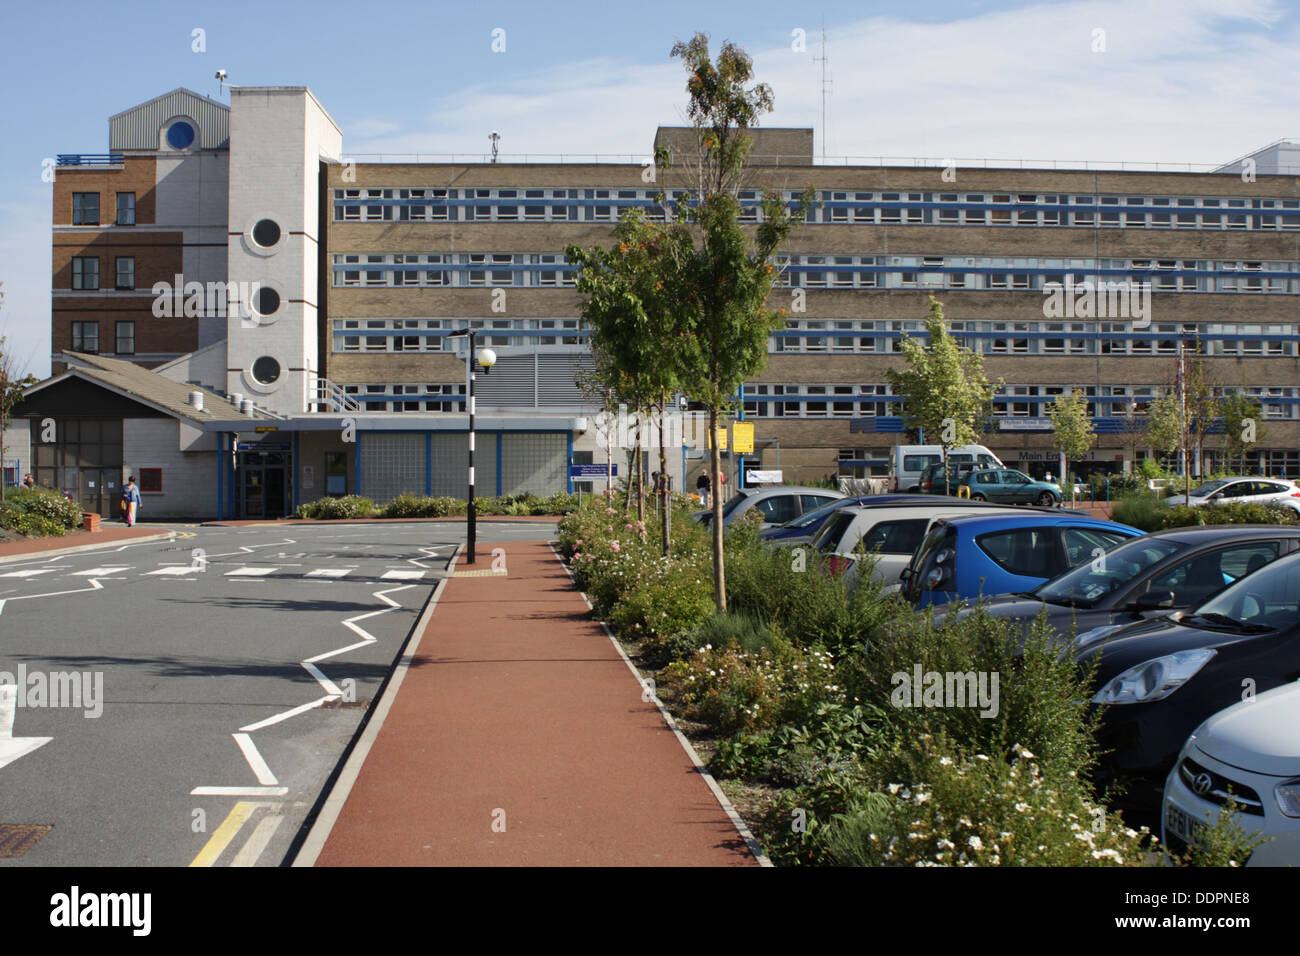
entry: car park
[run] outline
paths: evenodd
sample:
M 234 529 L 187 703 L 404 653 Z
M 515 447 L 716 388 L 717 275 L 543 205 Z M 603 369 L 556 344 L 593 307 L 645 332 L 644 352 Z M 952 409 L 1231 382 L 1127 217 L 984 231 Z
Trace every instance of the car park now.
M 1012 469 L 999 468 L 995 469 L 975 469 L 970 472 L 966 479 L 971 499 L 1011 504 L 1033 503 L 1043 507 L 1048 507 L 1059 504 L 1063 498 L 1059 484 L 1042 481 L 1037 481 L 1022 472 Z
M 1191 489 L 1190 493 L 1171 495 L 1162 500 L 1165 505 L 1197 507 L 1212 504 L 1248 503 L 1253 504 L 1277 503 L 1285 505 L 1295 510 L 1300 510 L 1300 487 L 1294 482 L 1282 479 L 1242 478 L 1225 478 L 1208 482 Z
M 805 513 L 847 496 L 837 490 L 821 487 L 780 485 L 741 489 L 723 505 L 722 520 L 724 528 L 741 519 L 751 510 L 756 509 L 763 514 L 763 524 L 764 528 L 787 523 Z M 694 517 L 707 526 L 712 518 L 712 510 L 696 512 Z
M 885 494 L 849 497 L 833 500 L 782 525 L 766 528 L 760 532 L 760 539 L 768 543 L 779 546 L 805 544 L 815 536 L 829 516 L 840 508 L 858 505 L 871 507 L 913 501 L 932 503 L 933 499 L 929 495 L 909 494 Z
M 871 554 L 874 561 L 873 576 L 888 584 L 896 583 L 933 521 L 945 517 L 954 517 L 974 511 L 997 513 L 1010 510 L 977 503 L 972 507 L 965 502 L 940 503 L 931 497 L 925 502 L 879 507 L 849 507 L 839 510 L 827 520 L 819 534 L 812 540 L 811 547 L 828 558 L 830 573 L 844 576 L 847 585 L 853 586 L 861 572 L 860 555 Z
M 1249 866 L 1300 866 L 1300 732 L 1300 683 L 1289 683 L 1235 704 L 1205 720 L 1189 737 L 1165 783 L 1161 821 L 1163 842 L 1170 853 L 1180 856 L 1201 837 L 1203 825 L 1213 824 L 1230 797 L 1236 805 L 1237 823 L 1248 833 L 1264 839 L 1245 863 Z
M 1029 591 L 990 600 L 983 609 L 992 616 L 1018 621 L 1026 632 L 1040 616 L 1063 639 L 1073 638 L 1083 647 L 1121 628 L 1199 604 L 1214 593 L 1278 557 L 1300 550 L 1300 527 L 1280 525 L 1226 525 L 1167 529 L 1122 542 Z
M 1300 552 L 1292 552 L 1248 574 L 1192 609 L 1126 627 L 1076 650 L 1074 658 L 1083 668 L 1095 668 L 1093 706 L 1100 708 L 1099 747 L 1102 755 L 1095 776 L 1100 788 L 1121 788 L 1111 802 L 1138 822 L 1157 828 L 1165 782 L 1190 734 L 1206 719 L 1243 699 L 1300 680 Z
M 1044 581 L 1091 559 L 1127 538 L 1140 536 L 1143 532 L 1130 526 L 1055 510 L 1034 508 L 1027 512 L 1020 508 L 1012 513 L 966 515 L 935 520 L 900 578 L 904 597 L 920 607 L 1032 590 Z
M 923 493 L 934 495 L 957 495 L 961 486 L 967 483 L 967 478 L 974 466 L 969 462 L 938 462 L 927 468 L 920 479 L 920 488 Z

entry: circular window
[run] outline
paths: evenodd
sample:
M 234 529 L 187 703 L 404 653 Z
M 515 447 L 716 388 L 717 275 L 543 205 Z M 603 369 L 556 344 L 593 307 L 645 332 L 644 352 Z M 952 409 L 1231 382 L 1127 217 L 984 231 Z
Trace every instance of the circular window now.
M 173 148 L 179 150 L 187 149 L 193 144 L 196 135 L 194 127 L 186 121 L 177 121 L 168 128 L 166 136 L 168 144 Z
M 279 379 L 281 371 L 281 366 L 277 360 L 268 356 L 264 356 L 257 359 L 252 366 L 252 376 L 260 385 L 270 385 Z
M 259 245 L 263 247 L 274 246 L 279 240 L 281 236 L 281 231 L 278 223 L 270 219 L 262 219 L 255 224 L 252 231 L 252 238 Z
M 280 306 L 280 297 L 277 291 L 268 287 L 260 287 L 255 294 L 253 300 L 254 309 L 259 314 L 265 316 L 274 314 Z

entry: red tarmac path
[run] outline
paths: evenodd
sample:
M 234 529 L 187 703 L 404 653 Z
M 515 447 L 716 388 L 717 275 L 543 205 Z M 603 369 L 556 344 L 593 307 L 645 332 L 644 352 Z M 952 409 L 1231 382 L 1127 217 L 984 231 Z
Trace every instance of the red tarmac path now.
M 320 866 L 494 865 L 567 866 L 755 866 L 757 860 L 653 701 L 642 701 L 643 688 L 590 611 L 549 546 L 538 541 L 501 544 L 479 544 L 477 569 L 487 569 L 493 547 L 505 547 L 509 575 L 454 577 L 447 581 L 391 706 L 315 862 Z

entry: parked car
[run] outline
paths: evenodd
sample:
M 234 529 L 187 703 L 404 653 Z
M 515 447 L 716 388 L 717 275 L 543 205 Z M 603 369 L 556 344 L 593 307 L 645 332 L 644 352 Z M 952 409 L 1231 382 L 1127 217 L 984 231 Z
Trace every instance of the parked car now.
M 1300 683 L 1289 683 L 1235 704 L 1209 718 L 1191 733 L 1164 785 L 1161 840 L 1170 852 L 1180 856 L 1199 839 L 1202 823 L 1214 824 L 1229 795 L 1239 808 L 1235 817 L 1244 830 L 1267 839 L 1249 856 L 1247 866 L 1300 866 L 1300 732 Z
M 841 508 L 858 505 L 871 507 L 911 501 L 933 502 L 932 496 L 916 494 L 882 494 L 850 497 L 833 500 L 784 524 L 764 529 L 760 533 L 760 540 L 779 546 L 792 546 L 806 543 L 812 540 L 828 517 Z
M 972 500 L 986 500 L 1001 503 L 1033 503 L 1046 507 L 1059 504 L 1063 498 L 1059 484 L 1036 480 L 1017 470 L 1000 468 L 996 469 L 977 469 L 970 472 L 966 479 Z
M 1034 508 L 1031 512 L 969 515 L 935 520 L 901 577 L 903 597 L 920 607 L 1031 590 L 1046 580 L 1094 558 L 1098 548 L 1105 550 L 1127 538 L 1140 536 L 1142 531 L 1129 526 L 1061 511 Z
M 773 485 L 740 490 L 724 504 L 722 511 L 724 528 L 742 518 L 749 510 L 757 508 L 764 516 L 763 526 L 768 527 L 783 524 L 795 519 L 805 512 L 814 510 L 846 496 L 837 490 L 820 487 Z M 712 519 L 712 509 L 696 512 L 695 518 L 707 526 Z
M 926 468 L 943 461 L 943 450 L 941 445 L 899 445 L 892 448 L 890 454 L 891 491 L 915 493 L 920 490 L 921 477 Z M 949 448 L 947 461 L 981 467 L 1002 467 L 1003 463 L 987 447 L 980 445 L 967 445 Z
M 1041 613 L 1061 639 L 1074 639 L 1078 646 L 1086 646 L 1128 625 L 1197 605 L 1219 590 L 1278 557 L 1300 550 L 1300 527 L 1273 525 L 1228 525 L 1167 529 L 1122 542 L 1023 594 L 1008 595 L 988 602 L 984 607 L 992 616 L 1019 621 L 1027 632 Z
M 828 557 L 831 573 L 845 576 L 846 583 L 853 586 L 859 574 L 859 550 L 875 555 L 874 576 L 888 584 L 897 582 L 902 571 L 908 564 L 931 524 L 939 518 L 969 514 L 973 511 L 1000 513 L 1009 513 L 1010 509 L 976 503 L 972 506 L 965 501 L 936 502 L 931 495 L 925 501 L 882 507 L 849 507 L 838 510 L 829 518 L 811 544 L 813 549 Z
M 961 486 L 967 483 L 967 477 L 974 468 L 973 464 L 968 462 L 950 462 L 937 462 L 927 468 L 920 479 L 920 489 L 924 494 L 956 496 Z
M 1112 802 L 1135 820 L 1157 828 L 1164 784 L 1190 734 L 1206 719 L 1243 699 L 1245 689 L 1257 694 L 1300 680 L 1300 552 L 1293 552 L 1257 569 L 1190 610 L 1129 626 L 1077 650 L 1075 660 L 1083 667 L 1096 666 L 1093 705 L 1101 709 L 1098 741 L 1102 755 L 1095 775 L 1102 788 L 1118 785 L 1124 789 Z
M 1164 504 L 1171 506 L 1184 505 L 1195 507 L 1210 504 L 1237 503 L 1267 503 L 1276 502 L 1300 511 L 1300 487 L 1294 482 L 1282 479 L 1240 478 L 1226 478 L 1208 482 L 1190 490 L 1190 494 L 1175 494 L 1162 499 Z

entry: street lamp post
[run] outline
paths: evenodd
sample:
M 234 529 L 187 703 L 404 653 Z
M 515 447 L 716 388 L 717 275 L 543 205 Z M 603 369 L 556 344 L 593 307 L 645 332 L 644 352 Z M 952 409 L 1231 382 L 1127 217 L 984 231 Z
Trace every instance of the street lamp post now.
M 474 386 L 476 378 L 474 371 L 475 361 L 482 366 L 486 376 L 497 358 L 495 352 L 488 348 L 476 351 L 476 329 L 467 329 L 449 333 L 448 337 L 468 337 L 468 346 L 466 357 L 467 383 L 468 436 L 467 480 L 468 484 L 467 509 L 467 531 L 466 564 L 473 565 L 476 561 L 476 517 L 474 456 L 475 448 L 475 395 Z

